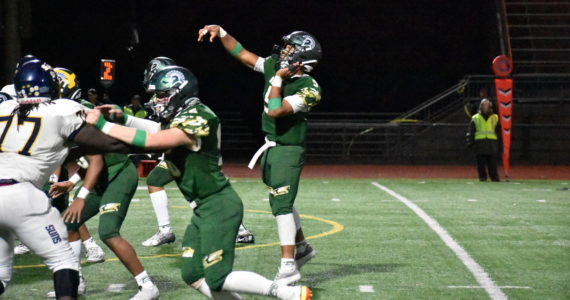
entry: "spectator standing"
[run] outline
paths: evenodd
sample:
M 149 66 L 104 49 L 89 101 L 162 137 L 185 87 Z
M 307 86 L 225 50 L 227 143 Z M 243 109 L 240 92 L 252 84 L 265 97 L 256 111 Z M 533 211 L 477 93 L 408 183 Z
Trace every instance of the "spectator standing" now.
M 500 181 L 497 170 L 497 157 L 499 146 L 498 136 L 500 132 L 499 127 L 499 119 L 497 114 L 493 113 L 493 103 L 485 98 L 480 102 L 478 114 L 473 115 L 466 136 L 466 140 L 468 147 L 473 147 L 476 155 L 477 167 L 480 181 L 487 181 L 488 176 L 493 181 Z

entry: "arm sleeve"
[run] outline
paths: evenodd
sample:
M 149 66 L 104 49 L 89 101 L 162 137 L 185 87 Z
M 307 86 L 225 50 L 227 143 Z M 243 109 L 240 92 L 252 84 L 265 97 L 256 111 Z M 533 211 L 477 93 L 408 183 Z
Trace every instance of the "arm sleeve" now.
M 146 131 L 150 133 L 155 133 L 159 131 L 160 131 L 160 123 L 149 120 L 131 116 L 130 115 L 126 115 L 124 116 L 128 118 L 125 122 L 125 126 L 140 129 Z
M 258 72 L 263 74 L 265 70 L 264 66 L 266 59 L 261 57 L 259 57 L 256 63 L 253 68 L 254 71 Z

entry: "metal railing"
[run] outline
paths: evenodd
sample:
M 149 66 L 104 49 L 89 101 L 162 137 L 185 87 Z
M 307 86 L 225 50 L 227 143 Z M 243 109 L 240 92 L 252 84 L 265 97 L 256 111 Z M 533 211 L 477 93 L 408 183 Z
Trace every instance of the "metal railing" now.
M 463 163 L 472 161 L 472 151 L 466 147 L 464 139 L 467 128 L 467 123 L 422 123 L 347 124 L 314 122 L 310 124 L 307 142 L 307 157 L 314 162 L 349 162 L 376 163 L 380 162 L 403 163 Z M 567 154 L 570 149 L 570 124 L 528 124 L 520 123 L 513 126 L 513 133 L 511 151 L 512 160 L 516 162 L 570 163 L 570 158 Z

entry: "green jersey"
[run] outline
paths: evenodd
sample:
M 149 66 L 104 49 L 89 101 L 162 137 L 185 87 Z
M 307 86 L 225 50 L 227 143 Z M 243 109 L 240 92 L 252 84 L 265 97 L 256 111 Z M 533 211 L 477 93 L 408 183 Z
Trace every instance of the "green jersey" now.
M 192 136 L 196 137 L 197 141 L 196 145 L 181 146 L 170 150 L 166 155 L 166 160 L 168 163 L 168 167 L 178 186 L 187 199 L 197 197 L 198 204 L 209 196 L 220 191 L 224 188 L 229 185 L 229 180 L 224 175 L 221 170 L 222 160 L 220 151 L 221 137 L 221 132 L 220 121 L 214 112 L 208 107 L 200 102 L 184 109 L 174 117 L 172 121 L 168 124 L 168 128 L 177 128 Z
M 110 181 L 122 170 L 127 167 L 130 160 L 128 155 L 124 154 L 112 153 L 108 153 L 103 155 L 105 166 L 107 168 L 108 180 Z M 82 105 L 88 108 L 92 109 L 95 107 L 91 102 L 84 100 L 79 100 Z
M 264 59 L 256 64 L 255 70 L 263 73 L 265 78 L 264 97 L 264 111 L 262 114 L 262 130 L 270 141 L 274 141 L 282 145 L 304 145 L 306 136 L 307 124 L 307 115 L 311 108 L 317 105 L 321 99 L 321 89 L 315 79 L 306 74 L 290 78 L 283 81 L 282 90 L 282 98 L 290 103 L 295 114 L 278 118 L 272 118 L 267 115 L 268 111 L 269 94 L 271 86 L 269 81 L 275 74 L 277 70 L 277 61 L 273 58 L 269 57 Z

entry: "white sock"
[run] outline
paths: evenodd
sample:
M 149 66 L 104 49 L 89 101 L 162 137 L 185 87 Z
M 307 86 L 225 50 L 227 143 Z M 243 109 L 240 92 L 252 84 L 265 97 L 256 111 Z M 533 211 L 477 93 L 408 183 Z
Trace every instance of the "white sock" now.
M 90 237 L 90 238 L 84 241 L 83 242 L 84 246 L 87 247 L 95 246 L 96 244 L 95 239 L 94 241 L 93 237 Z
M 281 246 L 295 245 L 296 228 L 293 213 L 283 215 L 277 215 L 276 218 L 278 233 L 279 238 Z
M 163 226 L 159 226 L 159 230 L 163 233 L 171 233 L 172 231 L 171 225 L 165 225 Z
M 212 299 L 212 293 L 209 287 L 204 278 L 201 278 L 202 281 L 199 286 L 198 285 L 195 289 L 207 297 L 211 299 Z
M 80 260 L 81 254 L 81 248 L 82 244 L 81 240 L 76 240 L 78 241 L 69 242 L 70 245 L 73 251 L 75 256 Z
M 202 281 L 200 284 L 196 289 L 197 290 L 208 298 L 218 300 L 240 300 L 242 299 L 240 295 L 234 292 L 226 291 L 217 292 L 215 291 L 211 291 L 205 279 L 201 279 Z
M 77 258 L 78 264 L 78 270 L 80 277 L 82 276 L 81 259 L 81 252 L 82 242 L 79 238 L 79 240 L 71 242 L 69 242 L 70 245 L 74 254 Z
M 148 275 L 146 271 L 142 270 L 144 271 L 135 276 L 135 280 L 136 280 L 138 286 L 143 286 L 148 287 L 154 285 L 152 281 Z
M 295 225 L 297 230 L 301 229 L 301 220 L 300 216 L 298 212 L 294 207 L 293 209 L 293 214 L 295 222 Z
M 295 287 L 286 286 L 277 284 L 266 278 L 256 273 L 247 271 L 233 271 L 227 276 L 222 288 L 224 291 L 228 291 L 240 293 L 257 294 L 255 295 L 272 296 L 281 299 L 289 299 L 294 295 Z
M 165 190 L 162 190 L 157 192 L 149 193 L 159 227 L 161 226 L 170 225 L 170 221 L 168 209 L 168 197 Z

